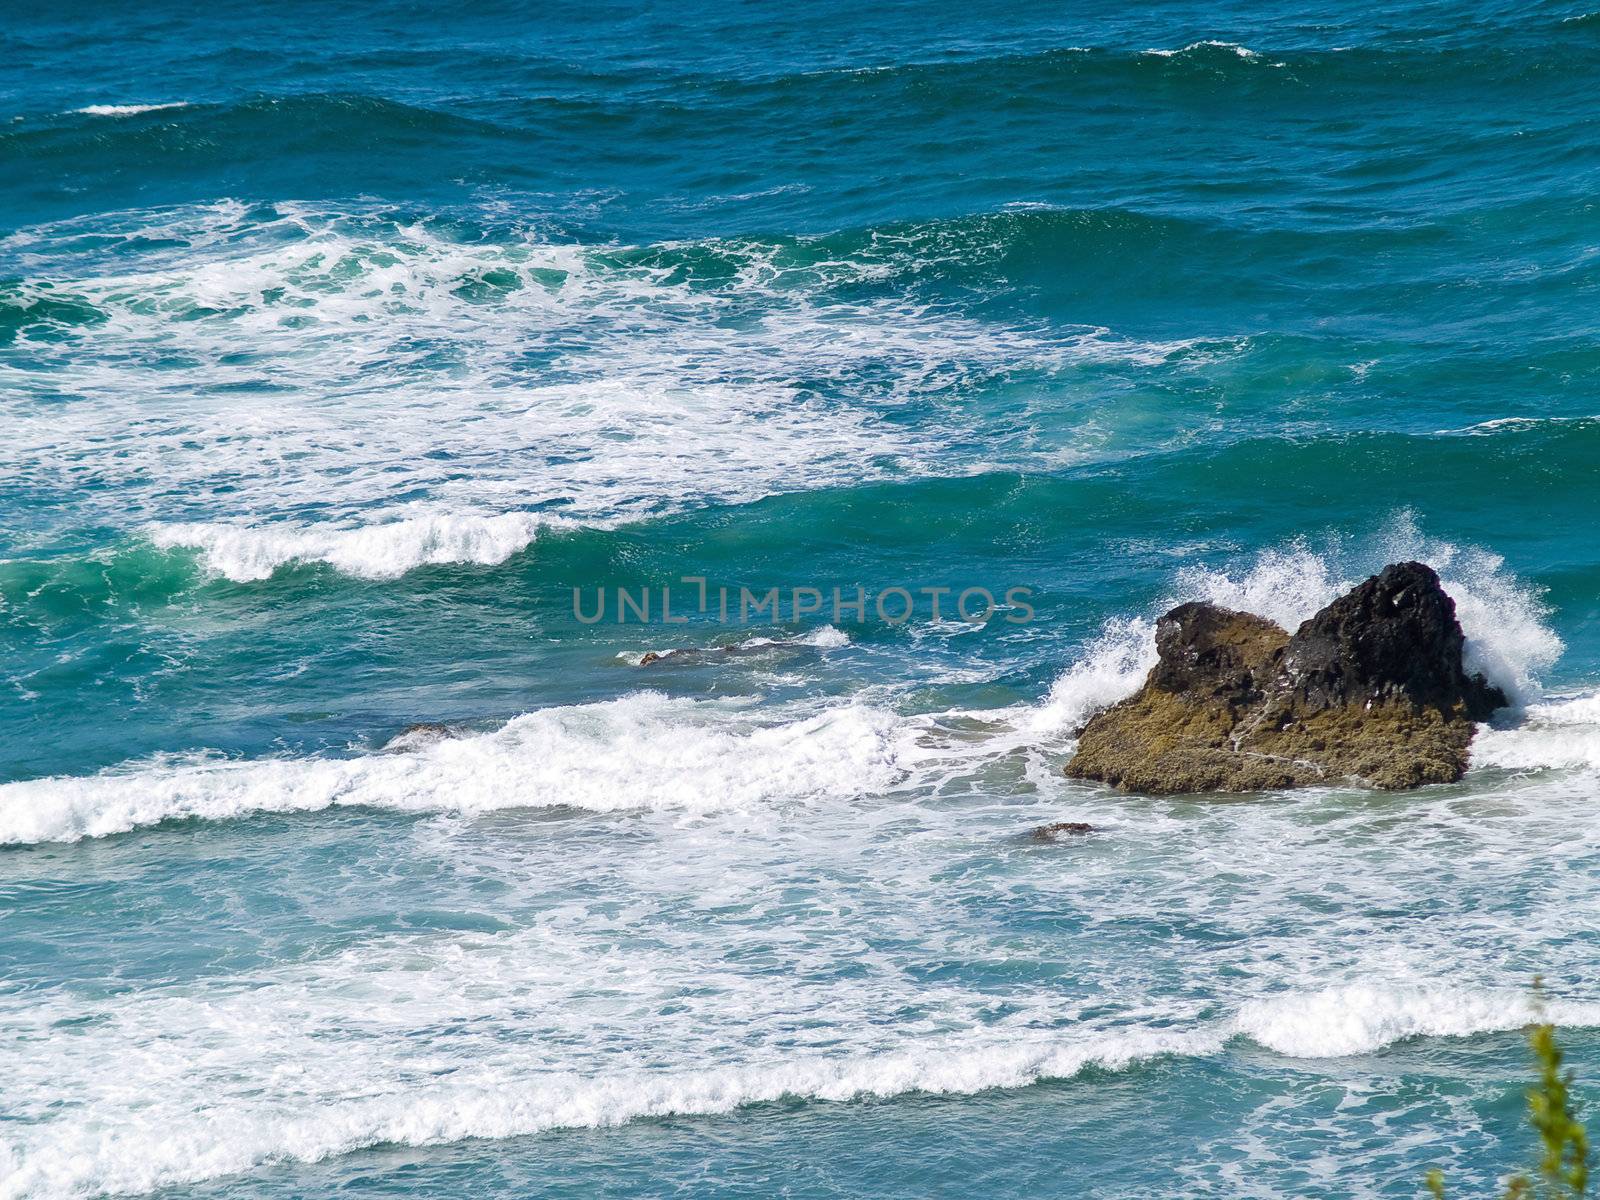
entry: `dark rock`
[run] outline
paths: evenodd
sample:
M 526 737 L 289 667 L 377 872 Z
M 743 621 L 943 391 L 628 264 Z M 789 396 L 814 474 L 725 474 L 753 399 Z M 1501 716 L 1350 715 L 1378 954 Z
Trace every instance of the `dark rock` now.
M 1065 772 L 1138 792 L 1250 791 L 1356 779 L 1384 789 L 1458 780 L 1465 771 L 1474 724 L 1507 702 L 1504 693 L 1462 667 L 1463 637 L 1452 602 L 1432 570 L 1419 562 L 1389 566 L 1303 623 L 1293 637 L 1263 618 L 1202 603 L 1183 604 L 1162 617 L 1155 634 L 1159 660 L 1138 694 L 1092 717 L 1079 733 L 1078 750 Z
M 1084 822 L 1065 821 L 1047 824 L 1034 828 L 1031 832 L 1032 840 L 1043 842 L 1053 842 L 1065 837 L 1087 835 L 1096 832 L 1096 827 Z
M 463 736 L 466 731 L 460 726 L 436 722 L 418 722 L 407 726 L 384 745 L 383 750 L 400 752 L 414 750 L 437 741 Z
M 641 655 L 634 666 L 643 667 L 669 661 L 675 664 L 688 664 L 699 663 L 715 659 L 759 656 L 779 651 L 792 652 L 803 643 L 771 639 L 755 639 L 750 642 L 721 646 L 671 648 L 663 650 L 650 650 Z
M 1276 659 L 1289 637 L 1278 625 L 1252 614 L 1230 611 L 1201 601 L 1177 606 L 1158 621 L 1155 636 L 1159 659 L 1149 676 L 1149 685 L 1166 692 L 1239 704 L 1252 703 L 1262 698 L 1276 671 Z
M 635 665 L 639 667 L 645 667 L 660 663 L 670 662 L 676 665 L 693 664 L 701 662 L 711 656 L 728 653 L 724 648 L 712 646 L 704 648 L 695 648 L 689 647 L 647 651 L 640 657 Z
M 1311 713 L 1325 708 L 1408 699 L 1415 705 L 1447 709 L 1459 704 L 1475 721 L 1508 704 L 1505 695 L 1479 675 L 1467 676 L 1462 661 L 1464 639 L 1451 598 L 1443 591 L 1435 571 L 1422 563 L 1392 564 L 1303 623 L 1288 646 L 1282 668 L 1303 710 Z

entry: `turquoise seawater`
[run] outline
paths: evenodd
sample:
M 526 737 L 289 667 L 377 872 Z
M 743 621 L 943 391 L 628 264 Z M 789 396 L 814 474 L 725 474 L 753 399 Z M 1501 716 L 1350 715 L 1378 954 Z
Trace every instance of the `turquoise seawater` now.
M 838 5 L 290 3 L 16 4 L 0 24 L 0 1197 L 443 1197 L 1414 1196 L 1429 1165 L 1480 1192 L 1524 1158 L 1527 985 L 1539 973 L 1579 1073 L 1600 1080 L 1600 537 L 1599 19 L 1570 4 Z M 1151 620 L 1176 600 L 1206 597 L 1293 624 L 1370 571 L 1401 557 L 1434 563 L 1457 603 L 1473 659 L 1514 695 L 1461 784 L 1390 796 L 1351 788 L 1235 798 L 1125 796 L 1062 777 L 1081 720 L 1134 688 L 1151 661 Z M 916 599 L 907 621 L 833 610 L 832 590 Z M 1094 836 L 1046 845 L 1028 831 L 1059 819 L 1094 823 Z M 968 588 L 1001 602 L 982 623 L 952 611 Z M 740 621 L 740 588 L 784 603 Z

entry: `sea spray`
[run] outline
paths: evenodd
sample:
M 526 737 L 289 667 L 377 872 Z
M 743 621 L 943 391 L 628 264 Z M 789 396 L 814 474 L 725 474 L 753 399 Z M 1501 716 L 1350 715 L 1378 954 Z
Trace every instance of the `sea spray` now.
M 1194 599 L 1265 617 L 1291 633 L 1329 602 L 1390 562 L 1418 560 L 1436 568 L 1467 639 L 1463 658 L 1469 670 L 1480 671 L 1521 706 L 1540 695 L 1539 677 L 1553 665 L 1565 647 L 1548 623 L 1549 611 L 1537 593 L 1505 570 L 1504 558 L 1477 548 L 1465 548 L 1423 536 L 1412 513 L 1401 513 L 1375 538 L 1317 553 L 1305 539 L 1260 551 L 1240 570 L 1196 566 L 1181 568 L 1160 610 Z M 1055 683 L 1038 719 L 1049 727 L 1076 723 L 1093 711 L 1132 694 L 1155 661 L 1153 616 L 1113 620 Z

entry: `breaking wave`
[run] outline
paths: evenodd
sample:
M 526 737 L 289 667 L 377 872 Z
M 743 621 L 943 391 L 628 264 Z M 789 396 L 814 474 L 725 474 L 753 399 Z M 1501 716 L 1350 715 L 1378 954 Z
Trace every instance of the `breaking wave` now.
M 469 1139 L 526 1136 L 557 1129 L 607 1127 L 649 1117 L 714 1115 L 787 1099 L 840 1103 L 913 1094 L 970 1094 L 1071 1078 L 1090 1068 L 1123 1071 L 1168 1055 L 1193 1058 L 1219 1055 L 1236 1035 L 1290 1058 L 1315 1059 L 1370 1053 L 1414 1037 L 1457 1037 L 1518 1028 L 1538 1016 L 1525 995 L 1468 989 L 1361 983 L 1308 992 L 1289 992 L 1245 1002 L 1231 1019 L 1199 1026 L 990 1030 L 905 1038 L 898 1047 L 781 1055 L 764 1063 L 600 1070 L 520 1070 L 502 1053 L 483 1066 L 465 1066 L 407 1087 L 381 1073 L 368 1080 L 362 1096 L 342 1095 L 323 1070 L 297 1076 L 303 1095 L 291 1096 L 278 1085 L 236 1106 L 210 1111 L 183 1107 L 200 1097 L 185 1094 L 104 1122 L 68 1112 L 44 1124 L 18 1128 L 0 1147 L 0 1198 L 137 1192 L 244 1171 L 269 1160 L 315 1161 L 381 1144 L 427 1146 Z M 245 1021 L 217 1028 L 211 1039 L 239 1040 L 229 1060 L 233 1071 L 270 1069 L 269 1038 Z M 1600 1003 L 1556 1002 L 1542 1016 L 1564 1026 L 1600 1026 Z M 242 1005 L 267 1006 L 279 1001 L 277 986 L 215 997 L 212 1022 Z M 112 1000 L 106 1015 L 116 1029 L 142 1018 Z M 187 1002 L 165 1001 L 176 1017 Z
M 990 320 L 947 311 L 923 279 L 986 260 L 992 289 L 1019 248 L 1039 238 L 1077 243 L 1084 214 L 1016 213 L 808 239 L 729 239 L 641 246 L 583 244 L 477 221 L 230 202 L 98 219 L 90 240 L 71 222 L 16 232 L 0 244 L 29 274 L 0 285 L 0 330 L 14 352 L 0 465 L 44 525 L 23 531 L 35 544 L 80 543 L 82 528 L 147 529 L 158 544 L 198 546 L 214 570 L 251 581 L 282 565 L 310 560 L 375 578 L 442 561 L 495 562 L 527 543 L 549 512 L 591 525 L 893 478 L 974 473 L 1008 462 L 1058 463 L 1067 448 L 1040 448 L 1004 417 L 992 437 L 977 437 L 967 398 L 984 380 L 1171 365 L 1181 371 L 1240 347 L 1138 341 L 1095 327 Z M 86 246 L 65 275 L 61 248 Z M 918 405 L 914 435 L 900 414 Z M 1089 452 L 1074 435 L 1070 455 Z
M 187 101 L 141 104 L 98 104 L 85 106 L 71 111 L 79 115 L 119 117 L 137 115 L 152 112 L 177 109 L 188 107 Z
M 1145 1032 L 1114 1036 L 1084 1045 L 993 1041 L 973 1047 L 936 1047 L 855 1058 L 809 1057 L 771 1066 L 607 1074 L 592 1079 L 569 1073 L 521 1080 L 474 1073 L 412 1093 L 327 1104 L 307 1114 L 285 1107 L 270 1114 L 208 1118 L 194 1113 L 175 1128 L 132 1127 L 109 1133 L 80 1129 L 35 1151 L 15 1151 L 0 1143 L 0 1197 L 136 1192 L 243 1171 L 268 1160 L 314 1161 L 380 1144 L 431 1145 L 468 1139 L 525 1136 L 555 1129 L 607 1127 L 649 1117 L 714 1115 L 785 1099 L 843 1102 L 917 1092 L 966 1094 L 1074 1076 L 1090 1066 L 1116 1070 L 1161 1054 L 1201 1052 L 1212 1047 L 1212 1037 Z
M 1461 1037 L 1479 1033 L 1515 1030 L 1541 1018 L 1568 1027 L 1600 1027 L 1600 1002 L 1553 1002 L 1540 1009 L 1525 991 L 1482 991 L 1434 986 L 1355 984 L 1310 992 L 1289 993 L 1246 1003 L 1236 1019 L 1236 1031 L 1261 1045 L 1285 1055 L 1302 1058 L 1324 1058 L 1369 1053 L 1414 1037 Z
M 1472 745 L 1472 760 L 1475 765 L 1523 771 L 1553 768 L 1600 770 L 1600 696 L 1586 695 L 1561 699 L 1554 698 L 1529 706 L 1522 722 L 1511 728 L 1481 728 Z
M 640 693 L 610 702 L 533 711 L 491 732 L 442 739 L 395 753 L 370 753 L 347 759 L 175 760 L 138 764 L 88 777 L 55 777 L 0 786 L 0 844 L 76 841 L 179 819 L 223 820 L 264 813 L 312 812 L 334 807 L 366 807 L 406 812 L 467 812 L 565 806 L 599 812 L 647 809 L 700 813 L 818 797 L 846 797 L 890 788 L 916 756 L 910 730 L 884 711 L 851 705 L 779 724 L 761 724 L 723 705 Z
M 236 582 L 264 579 L 285 565 L 321 563 L 358 578 L 391 579 L 423 565 L 451 563 L 498 564 L 528 547 L 542 531 L 574 527 L 576 523 L 559 516 L 514 512 L 495 515 L 434 514 L 397 516 L 393 519 L 345 527 L 304 525 L 248 527 L 225 523 L 201 523 L 159 526 L 151 529 L 150 540 L 159 548 L 188 548 L 200 551 L 205 566 Z

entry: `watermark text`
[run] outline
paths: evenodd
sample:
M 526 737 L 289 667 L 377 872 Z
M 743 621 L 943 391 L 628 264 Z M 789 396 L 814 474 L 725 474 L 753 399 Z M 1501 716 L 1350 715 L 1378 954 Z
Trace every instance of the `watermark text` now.
M 704 576 L 682 576 L 674 584 L 583 588 L 572 587 L 572 614 L 579 623 L 589 625 L 604 623 L 677 625 L 712 618 L 723 625 L 782 624 L 822 618 L 836 625 L 875 622 L 896 627 L 921 614 L 933 621 L 956 620 L 980 626 L 997 617 L 1009 624 L 1025 624 L 1033 621 L 1032 588 L 1018 585 L 996 590 L 980 586 L 890 586 L 885 588 L 796 586 L 756 588 L 710 584 Z

